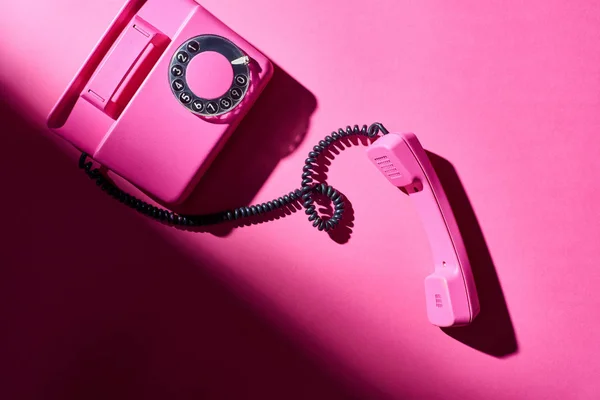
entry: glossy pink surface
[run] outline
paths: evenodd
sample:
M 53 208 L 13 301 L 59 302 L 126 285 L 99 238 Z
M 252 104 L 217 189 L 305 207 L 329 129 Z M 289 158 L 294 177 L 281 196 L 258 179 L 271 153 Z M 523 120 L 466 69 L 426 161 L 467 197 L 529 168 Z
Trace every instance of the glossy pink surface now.
M 441 177 L 463 233 L 481 298 L 481 313 L 472 327 L 441 331 L 428 322 L 423 301 L 423 282 L 433 262 L 426 234 L 411 200 L 387 182 L 371 164 L 360 145 L 345 150 L 327 167 L 328 182 L 348 196 L 354 220 L 331 237 L 312 228 L 303 212 L 253 227 L 212 229 L 209 233 L 182 232 L 152 223 L 102 194 L 76 167 L 78 153 L 43 128 L 46 116 L 120 6 L 122 1 L 29 0 L 0 3 L 0 78 L 3 102 L 0 168 L 4 188 L 3 205 L 0 305 L 3 328 L 0 334 L 3 398 L 211 398 L 338 399 L 355 397 L 373 399 L 596 399 L 600 390 L 599 297 L 600 184 L 600 134 L 600 7 L 592 1 L 469 2 L 337 1 L 207 0 L 201 4 L 265 53 L 278 67 L 271 84 L 190 198 L 190 208 L 206 211 L 271 199 L 298 186 L 304 159 L 314 144 L 338 127 L 380 121 L 394 132 L 416 132 Z

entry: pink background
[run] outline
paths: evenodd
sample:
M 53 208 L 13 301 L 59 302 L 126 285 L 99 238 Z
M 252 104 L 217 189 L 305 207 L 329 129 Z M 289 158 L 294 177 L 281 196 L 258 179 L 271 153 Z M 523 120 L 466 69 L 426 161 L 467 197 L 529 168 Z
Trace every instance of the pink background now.
M 4 1 L 0 6 L 0 79 L 2 94 L 0 150 L 0 176 L 3 184 L 0 298 L 0 387 L 4 398 L 119 398 L 430 399 L 595 399 L 600 391 L 599 316 L 600 202 L 600 7 L 592 1 L 488 1 L 484 2 L 367 0 L 244 1 L 206 0 L 200 3 L 268 55 L 279 67 L 273 82 L 188 203 L 196 210 L 207 211 L 268 200 L 299 186 L 303 161 L 314 144 L 337 127 L 381 121 L 392 131 L 414 131 L 430 153 L 450 195 L 465 234 L 481 298 L 482 311 L 474 326 L 446 332 L 427 323 L 422 281 L 432 268 L 428 243 L 411 202 L 373 169 L 360 146 L 349 148 L 330 165 L 327 181 L 349 197 L 354 221 L 332 237 L 311 227 L 302 211 L 270 223 L 236 229 L 225 227 L 206 233 L 181 232 L 149 221 L 101 193 L 76 167 L 78 153 L 44 129 L 45 117 L 123 1 Z

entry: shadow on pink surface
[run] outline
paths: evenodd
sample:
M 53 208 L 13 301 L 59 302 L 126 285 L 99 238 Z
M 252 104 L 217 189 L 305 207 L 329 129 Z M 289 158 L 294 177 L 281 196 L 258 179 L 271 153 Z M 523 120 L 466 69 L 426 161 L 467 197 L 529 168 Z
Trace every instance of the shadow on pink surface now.
M 107 196 L 103 196 L 76 167 L 76 151 L 69 159 L 45 134 L 3 103 L 0 107 L 0 170 L 5 191 L 0 201 L 3 210 L 1 263 L 3 277 L 0 281 L 0 316 L 4 327 L 0 332 L 0 384 L 4 398 L 87 399 L 247 398 L 278 399 L 324 398 L 331 399 L 365 398 L 356 388 L 364 389 L 367 398 L 379 398 L 379 394 L 341 365 L 335 365 L 323 351 L 307 349 L 294 343 L 253 311 L 241 297 L 207 271 L 221 268 L 206 261 L 191 260 L 147 226 L 146 220 Z M 224 196 L 239 189 L 231 186 L 223 190 Z M 319 360 L 326 360 L 330 366 L 326 369 Z
M 457 340 L 477 350 L 496 357 L 504 357 L 518 352 L 518 348 L 516 336 L 496 270 L 475 214 L 455 168 L 449 161 L 436 154 L 426 151 L 440 180 L 456 218 L 472 267 L 481 307 L 481 312 L 471 325 L 464 327 L 442 329 L 445 333 Z
M 317 105 L 314 95 L 278 66 L 274 64 L 275 68 L 273 78 L 251 110 L 240 124 L 203 178 L 185 203 L 175 210 L 187 214 L 206 214 L 248 205 L 256 201 L 261 203 L 272 199 L 255 199 L 256 194 L 264 184 L 280 160 L 288 156 L 302 143 L 310 126 L 310 119 Z M 207 231 L 217 236 L 226 237 L 236 225 L 232 223 L 209 227 Z M 287 193 L 300 187 L 300 168 L 297 181 L 289 182 Z

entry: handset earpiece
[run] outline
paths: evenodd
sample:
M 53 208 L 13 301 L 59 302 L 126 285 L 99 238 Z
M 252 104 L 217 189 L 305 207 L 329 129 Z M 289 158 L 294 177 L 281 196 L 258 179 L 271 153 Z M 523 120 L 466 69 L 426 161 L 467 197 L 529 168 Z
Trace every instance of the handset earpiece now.
M 429 321 L 436 326 L 445 327 L 466 325 L 472 322 L 479 312 L 479 303 L 471 268 L 462 238 L 453 213 L 439 179 L 417 137 L 411 133 L 402 134 L 390 133 L 376 140 L 367 150 L 368 157 L 393 185 L 403 189 L 413 201 L 422 221 L 429 240 L 434 262 L 434 272 L 425 279 L 426 308 Z

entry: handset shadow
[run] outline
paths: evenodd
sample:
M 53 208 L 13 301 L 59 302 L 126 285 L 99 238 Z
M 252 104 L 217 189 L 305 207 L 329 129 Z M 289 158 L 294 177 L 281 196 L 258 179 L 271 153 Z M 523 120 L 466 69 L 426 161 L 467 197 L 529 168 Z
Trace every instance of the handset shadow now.
M 250 205 L 255 202 L 265 202 L 273 199 L 254 199 L 257 193 L 280 161 L 292 153 L 304 139 L 310 125 L 311 116 L 316 109 L 317 103 L 315 96 L 279 66 L 274 65 L 274 75 L 264 91 L 232 135 L 190 196 L 176 211 L 187 215 L 208 214 Z M 226 236 L 236 227 L 234 223 L 226 223 L 203 228 L 202 230 L 221 237 Z M 289 183 L 277 196 L 286 194 L 300 187 L 300 178 L 302 165 L 299 165 L 298 179 Z
M 479 351 L 500 358 L 519 352 L 516 336 L 496 270 L 477 219 L 455 169 L 449 161 L 436 154 L 426 151 L 428 156 L 439 178 L 456 218 L 472 268 L 481 307 L 480 313 L 470 325 L 464 327 L 450 328 L 441 328 L 447 335 Z

